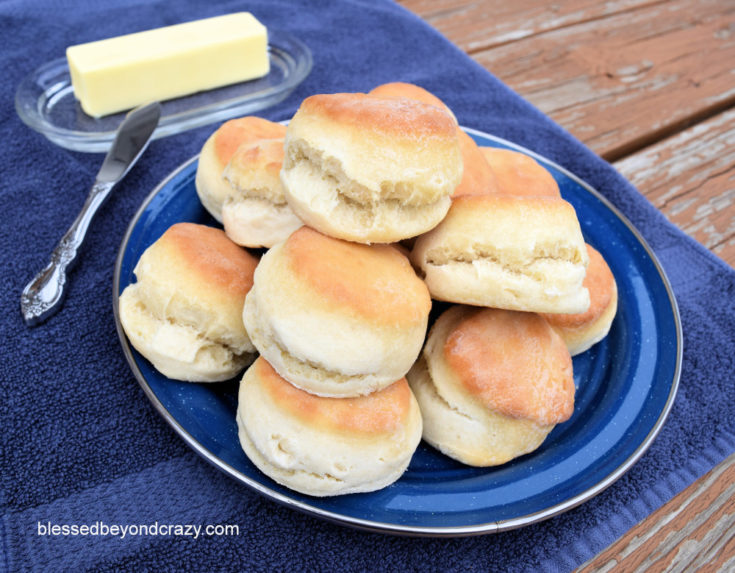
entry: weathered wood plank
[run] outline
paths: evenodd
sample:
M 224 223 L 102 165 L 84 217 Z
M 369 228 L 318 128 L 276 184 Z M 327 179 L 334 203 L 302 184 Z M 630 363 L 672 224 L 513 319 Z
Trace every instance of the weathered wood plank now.
M 540 2 L 536 0 L 519 0 L 511 2 L 504 0 L 399 0 L 402 5 L 420 16 L 466 52 L 471 53 L 545 32 L 658 3 L 663 0 L 611 0 L 604 2 L 597 0 L 566 0 L 562 2 Z
M 686 123 L 721 111 L 735 104 L 735 3 L 715 0 L 702 0 L 696 3 L 681 0 L 652 6 L 543 34 L 475 54 L 475 59 L 604 157 L 614 160 L 680 129 Z
M 730 110 L 614 163 L 615 167 L 675 224 L 730 264 L 735 267 L 735 110 Z
M 735 267 L 735 112 L 726 110 L 735 106 L 735 3 L 712 0 L 659 2 L 566 0 L 550 3 L 522 0 L 516 2 L 457 0 L 399 0 L 471 55 L 486 68 L 607 159 L 615 161 L 615 166 L 676 224 Z M 582 567 L 581 571 L 734 571 L 735 563 L 735 456 L 730 457 L 633 529 L 594 560 Z
M 578 573 L 616 571 L 636 572 L 659 571 L 732 571 L 735 566 L 735 462 L 735 454 L 726 460 L 661 507 L 645 520 L 634 527 L 624 536 L 593 559 L 578 569 Z

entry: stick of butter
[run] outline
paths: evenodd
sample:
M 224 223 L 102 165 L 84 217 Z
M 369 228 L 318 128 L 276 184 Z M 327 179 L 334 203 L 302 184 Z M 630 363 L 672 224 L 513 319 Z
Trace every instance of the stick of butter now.
M 264 76 L 269 72 L 270 63 L 267 48 L 267 29 L 250 13 L 240 12 L 67 47 L 66 53 L 74 93 L 87 115 L 99 117 L 129 109 L 144 103 L 169 99 Z

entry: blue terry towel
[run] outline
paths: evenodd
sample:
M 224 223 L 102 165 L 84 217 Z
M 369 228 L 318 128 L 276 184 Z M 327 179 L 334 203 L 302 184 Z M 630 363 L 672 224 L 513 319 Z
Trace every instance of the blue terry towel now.
M 3 168 L 0 176 L 2 277 L 2 386 L 0 571 L 33 570 L 317 570 L 568 571 L 599 551 L 733 451 L 735 324 L 735 272 L 671 225 L 616 171 L 414 16 L 387 0 L 333 0 L 176 1 L 6 0 L 0 4 Z M 547 521 L 500 534 L 454 539 L 406 538 L 360 532 L 284 508 L 256 494 L 198 458 L 156 413 L 130 372 L 117 339 L 111 305 L 111 286 L 115 257 L 128 223 L 145 197 L 171 170 L 200 150 L 213 125 L 152 142 L 142 162 L 136 166 L 95 219 L 82 260 L 74 272 L 65 307 L 42 327 L 26 329 L 19 313 L 19 295 L 79 210 L 102 156 L 66 151 L 23 125 L 13 110 L 14 91 L 24 76 L 48 60 L 62 56 L 67 45 L 239 10 L 251 11 L 270 28 L 290 31 L 308 44 L 314 55 L 314 71 L 287 100 L 259 114 L 276 121 L 290 117 L 304 97 L 316 93 L 369 90 L 380 83 L 399 80 L 417 83 L 435 93 L 451 107 L 461 123 L 516 142 L 554 160 L 598 189 L 632 221 L 655 251 L 670 278 L 680 308 L 684 335 L 684 358 L 680 390 L 667 423 L 647 453 L 621 480 L 584 505 Z M 154 523 L 239 525 L 238 536 L 41 535 L 50 524 L 105 524 Z

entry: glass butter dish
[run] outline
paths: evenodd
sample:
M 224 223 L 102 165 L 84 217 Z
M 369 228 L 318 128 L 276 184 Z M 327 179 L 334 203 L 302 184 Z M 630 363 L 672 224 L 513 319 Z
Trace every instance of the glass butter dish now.
M 306 78 L 312 67 L 312 56 L 308 47 L 290 34 L 280 31 L 269 31 L 269 43 L 270 73 L 265 77 L 162 102 L 162 117 L 153 139 L 172 135 L 208 124 L 250 114 L 272 106 L 283 100 Z M 24 79 L 17 89 L 15 101 L 16 111 L 23 122 L 59 146 L 76 151 L 91 152 L 105 152 L 111 144 L 118 126 L 125 116 L 124 112 L 95 119 L 85 113 L 74 96 L 66 58 L 59 58 L 46 63 Z

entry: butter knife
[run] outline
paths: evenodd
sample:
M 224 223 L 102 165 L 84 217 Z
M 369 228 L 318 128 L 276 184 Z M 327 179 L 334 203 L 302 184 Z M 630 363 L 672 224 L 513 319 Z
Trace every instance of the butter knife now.
M 124 177 L 141 156 L 159 122 L 161 107 L 159 103 L 155 102 L 134 109 L 128 113 L 118 128 L 116 135 L 81 211 L 52 253 L 50 262 L 25 288 L 21 295 L 21 312 L 27 325 L 32 326 L 39 324 L 55 313 L 63 302 L 67 285 L 67 273 L 76 260 L 90 224 L 96 213 L 117 183 Z

